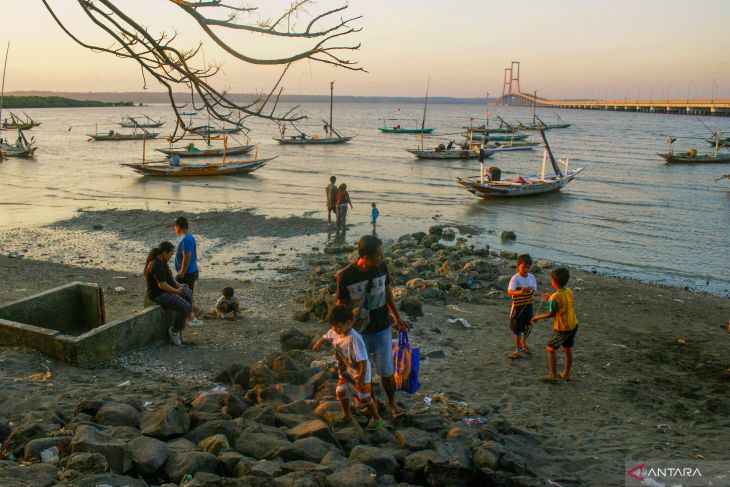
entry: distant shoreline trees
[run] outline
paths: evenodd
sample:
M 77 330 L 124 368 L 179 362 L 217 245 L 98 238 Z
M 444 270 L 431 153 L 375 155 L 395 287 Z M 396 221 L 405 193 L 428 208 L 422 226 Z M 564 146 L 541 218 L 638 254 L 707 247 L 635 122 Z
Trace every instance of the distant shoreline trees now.
M 45 108 L 67 108 L 90 107 L 136 106 L 132 101 L 104 102 L 92 100 L 78 100 L 57 96 L 20 96 L 6 95 L 4 98 L 3 108 L 10 109 Z

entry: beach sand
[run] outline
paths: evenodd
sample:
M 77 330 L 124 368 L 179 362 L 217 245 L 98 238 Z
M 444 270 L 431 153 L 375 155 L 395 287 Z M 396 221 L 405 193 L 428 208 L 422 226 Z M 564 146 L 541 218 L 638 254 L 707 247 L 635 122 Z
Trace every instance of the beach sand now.
M 533 353 L 515 360 L 506 359 L 513 343 L 507 324 L 510 303 L 505 294 L 481 300 L 479 304 L 453 301 L 425 303 L 424 316 L 413 322 L 412 344 L 422 348 L 421 389 L 412 402 L 421 409 L 428 408 L 422 399 L 443 394 L 451 400 L 466 402 L 468 412 L 487 417 L 494 425 L 506 419 L 521 440 L 521 454 L 530 461 L 530 467 L 538 477 L 567 485 L 618 485 L 623 482 L 625 459 L 724 459 L 727 455 L 727 434 L 730 429 L 728 387 L 730 383 L 730 336 L 727 331 L 730 306 L 728 299 L 572 270 L 570 286 L 574 291 L 579 322 L 572 381 L 552 385 L 535 380 L 546 372 L 545 344 L 552 330 L 549 321 L 537 323 L 529 340 Z M 266 264 L 277 279 L 251 279 L 248 272 L 232 274 L 238 278 L 213 279 L 218 269 L 203 266 L 196 294 L 200 303 L 211 306 L 225 285 L 232 285 L 243 302 L 243 320 L 236 321 L 205 320 L 205 326 L 185 329 L 186 347 L 161 346 L 139 350 L 94 369 L 77 369 L 32 351 L 0 347 L 0 416 L 13 420 L 25 411 L 42 408 L 57 409 L 69 415 L 84 397 L 109 397 L 154 402 L 176 392 L 182 394 L 211 387 L 213 374 L 232 363 L 252 364 L 279 350 L 279 332 L 293 326 L 314 336 L 323 333 L 327 326 L 318 320 L 302 323 L 293 319 L 311 285 L 315 263 L 339 258 L 288 243 L 303 235 L 324 246 L 324 235 L 313 237 L 321 222 L 271 218 L 268 236 L 286 243 L 288 268 L 275 260 Z M 8 302 L 72 281 L 97 282 L 106 289 L 107 320 L 114 319 L 142 309 L 144 283 L 138 268 L 145 256 L 131 251 L 163 237 L 173 239 L 170 214 L 157 216 L 170 230 L 144 226 L 135 233 L 134 218 L 126 220 L 128 234 L 116 235 L 118 262 L 105 270 L 97 259 L 74 265 L 0 256 L 0 303 Z M 27 233 L 28 238 L 42 232 L 53 232 L 70 243 L 67 232 L 80 232 L 94 239 L 91 219 L 75 229 L 71 223 Z M 225 227 L 243 243 L 257 233 L 231 224 Z M 540 292 L 549 291 L 549 272 L 537 273 Z M 27 380 L 28 376 L 49 369 L 53 375 L 46 381 Z M 202 239 L 229 241 L 230 235 L 205 235 L 200 224 Z M 446 322 L 455 317 L 467 318 L 472 328 Z M 506 261 L 501 274 L 514 273 Z M 113 214 L 101 225 L 114 225 Z M 120 295 L 112 290 L 120 285 L 126 289 Z M 558 351 L 558 365 L 562 368 L 563 354 Z M 49 249 L 49 255 L 58 255 L 58 249 Z M 130 386 L 117 386 L 129 379 Z

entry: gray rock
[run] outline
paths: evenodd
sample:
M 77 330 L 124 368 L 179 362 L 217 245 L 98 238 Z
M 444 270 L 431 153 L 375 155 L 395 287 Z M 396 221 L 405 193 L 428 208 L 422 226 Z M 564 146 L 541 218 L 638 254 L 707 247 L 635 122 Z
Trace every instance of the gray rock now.
M 151 436 L 162 439 L 186 433 L 190 427 L 190 422 L 188 414 L 183 402 L 180 398 L 174 397 L 157 407 L 152 411 L 147 411 L 142 414 L 140 428 L 142 433 L 147 436 Z
M 157 472 L 167 461 L 170 454 L 170 450 L 168 446 L 161 441 L 154 438 L 146 437 L 142 436 L 129 442 L 128 446 L 134 467 L 137 472 L 144 476 L 150 476 Z
M 0 484 L 4 487 L 49 487 L 57 483 L 58 470 L 55 466 L 48 464 L 37 464 L 26 466 L 21 466 L 14 462 L 4 461 L 0 460 Z
M 39 460 L 41 452 L 52 447 L 56 447 L 61 451 L 65 450 L 68 446 L 72 438 L 69 436 L 58 436 L 56 437 L 42 438 L 29 441 L 24 448 L 24 461 Z
M 416 240 L 421 240 L 425 238 L 426 238 L 427 234 L 424 232 L 416 232 L 411 234 L 411 237 Z
M 480 445 L 472 447 L 470 451 L 472 465 L 477 468 L 487 468 L 493 470 L 497 469 L 499 465 L 500 452 L 490 448 L 486 448 Z
M 295 328 L 290 328 L 280 333 L 280 343 L 283 351 L 296 350 L 308 350 L 312 341 L 312 336 L 304 333 Z M 309 321 L 309 311 L 301 311 L 302 315 L 293 317 L 298 321 Z M 304 315 L 306 312 L 306 318 Z
M 199 444 L 204 439 L 214 435 L 221 434 L 225 436 L 230 444 L 234 443 L 237 436 L 237 423 L 233 420 L 213 420 L 202 424 L 189 432 L 183 437 L 195 444 Z
M 502 231 L 501 234 L 501 240 L 504 241 L 514 241 L 516 240 L 516 236 L 515 232 L 511 231 Z
M 326 473 L 321 472 L 297 471 L 299 472 L 294 472 L 278 477 L 274 479 L 274 487 L 320 487 L 324 485 L 326 481 Z
M 142 436 L 141 432 L 137 429 L 129 426 L 117 426 L 104 429 L 104 433 L 113 438 L 124 441 L 124 442 L 128 442 L 135 438 Z M 98 429 L 98 425 L 94 426 Z
M 280 456 L 284 461 L 299 460 L 303 460 L 307 457 L 301 449 L 288 440 L 262 433 L 252 433 L 254 434 L 244 435 L 238 438 L 235 443 L 235 450 L 242 454 L 257 459 L 265 459 L 272 460 Z
M 358 463 L 345 457 L 338 452 L 331 452 L 326 454 L 320 462 L 321 465 L 325 465 L 330 466 L 337 472 L 347 468 Z
M 197 472 L 219 473 L 219 466 L 217 457 L 207 452 L 176 450 L 170 450 L 170 455 L 164 466 L 164 470 L 168 478 L 174 482 L 178 482 L 184 475 L 188 474 L 193 475 Z
M 331 452 L 340 453 L 339 448 L 314 436 L 304 438 L 293 441 L 295 446 L 299 448 L 304 452 L 306 459 L 313 462 L 320 463 L 327 454 Z
M 301 423 L 294 427 L 287 430 L 287 435 L 291 441 L 292 441 L 313 436 L 325 441 L 332 443 L 336 443 L 336 442 L 327 424 L 318 419 L 315 419 Z
M 219 454 L 218 457 L 219 463 L 222 465 L 224 474 L 229 477 L 234 476 L 236 466 L 241 460 L 245 458 L 242 454 L 234 451 L 226 451 Z
M 256 385 L 268 386 L 277 382 L 274 372 L 264 363 L 259 362 L 253 365 L 250 370 L 249 386 L 252 387 Z
M 73 453 L 61 461 L 61 466 L 68 470 L 73 470 L 84 474 L 89 473 L 101 473 L 109 471 L 109 465 L 105 457 L 99 453 Z
M 436 438 L 434 434 L 411 427 L 396 431 L 395 435 L 395 439 L 400 446 L 402 448 L 413 451 L 429 449 L 432 446 Z
M 254 476 L 258 476 L 267 477 L 271 478 L 280 476 L 284 473 L 282 468 L 282 464 L 278 462 L 266 460 L 259 461 L 248 470 L 248 474 Z
M 113 473 L 125 473 L 132 468 L 132 461 L 125 441 L 113 438 L 99 431 L 92 427 L 82 425 L 77 428 L 74 437 L 70 444 L 72 452 L 100 453 L 105 457 Z
M 293 320 L 305 323 L 310 320 L 311 312 L 305 309 L 303 310 L 295 310 L 292 314 L 292 318 Z M 303 348 L 285 348 L 282 342 L 282 350 L 287 351 L 285 350 L 298 349 L 305 349 Z
M 445 442 L 438 442 L 435 444 L 433 449 L 442 456 L 447 458 L 450 465 L 459 465 L 463 467 L 471 467 L 471 455 L 468 447 L 458 442 L 447 441 Z
M 232 385 L 236 384 L 245 389 L 249 389 L 250 366 L 239 364 L 232 364 L 214 375 L 213 381 L 218 384 L 228 385 Z
M 197 472 L 193 477 L 194 483 L 190 486 L 199 485 L 203 486 L 210 485 L 216 485 L 221 478 L 220 476 L 212 473 L 206 472 Z
M 450 241 L 455 240 L 456 236 L 455 232 L 451 229 L 447 228 L 442 231 L 442 233 L 441 237 L 445 240 Z
M 127 426 L 139 429 L 140 425 L 140 414 L 137 409 L 128 404 L 113 401 L 103 405 L 96 414 L 95 418 L 97 423 L 109 426 Z
M 196 444 L 184 438 L 177 438 L 166 442 L 166 445 L 171 449 L 185 451 L 191 451 L 196 449 Z
M 17 457 L 23 456 L 25 444 L 34 439 L 50 437 L 52 433 L 60 429 L 62 425 L 61 419 L 53 413 L 48 411 L 31 411 L 23 415 L 21 419 L 12 431 L 12 435 L 7 440 L 7 444 L 3 446 Z
M 350 452 L 355 447 L 359 445 L 368 445 L 370 442 L 368 437 L 362 428 L 357 422 L 353 422 L 351 425 L 341 428 L 339 428 L 333 431 L 333 435 L 345 452 Z
M 429 228 L 428 233 L 431 235 L 435 235 L 440 236 L 443 232 L 445 225 L 434 225 Z
M 407 314 L 408 316 L 413 317 L 418 317 L 423 316 L 422 305 L 420 299 L 412 297 L 408 297 L 401 300 L 400 305 L 400 310 Z
M 97 474 L 76 479 L 72 482 L 73 487 L 86 487 L 113 486 L 136 487 L 149 487 L 143 480 L 127 476 L 110 473 L 99 473 Z M 69 485 L 64 483 L 65 484 L 59 484 L 64 486 Z
M 311 376 L 310 362 L 298 351 L 292 350 L 285 354 L 279 355 L 272 361 L 271 368 L 278 382 L 281 382 L 296 385 L 304 384 Z
M 499 457 L 499 467 L 504 470 L 520 475 L 525 475 L 534 476 L 534 472 L 529 467 L 527 463 L 523 458 L 512 452 L 508 451 Z
M 412 453 L 404 459 L 403 474 L 403 479 L 408 482 L 413 484 L 422 485 L 426 483 L 425 474 L 425 469 L 429 461 L 439 464 L 443 464 L 449 461 L 434 450 L 423 450 Z
M 198 394 L 191 403 L 193 409 L 200 412 L 215 413 L 225 412 L 227 415 L 227 410 L 230 399 L 230 393 L 224 389 L 220 391 L 205 391 Z
M 309 415 L 299 414 L 295 414 L 275 412 L 275 425 L 279 427 L 283 426 L 287 428 L 292 428 L 311 419 Z
M 429 461 L 424 470 L 424 474 L 427 485 L 434 486 L 484 486 L 507 487 L 517 487 L 517 485 L 506 473 L 492 471 L 485 469 L 468 468 L 456 465 L 451 465 L 436 463 Z
M 511 260 L 516 260 L 517 256 L 518 255 L 514 252 L 503 250 L 499 252 L 499 256 L 506 259 Z
M 327 422 L 331 422 L 337 418 L 341 413 L 341 407 L 338 401 L 325 401 L 320 403 L 317 407 L 314 412 L 316 416 Z
M 367 431 L 366 434 L 369 441 L 374 445 L 381 445 L 393 443 L 395 439 L 393 434 L 385 428 L 381 428 L 374 431 Z
M 257 422 L 263 424 L 271 426 L 275 426 L 275 413 L 274 409 L 270 406 L 266 405 L 258 405 L 247 409 L 245 413 L 243 414 L 243 418 Z
M 362 445 L 357 445 L 351 451 L 349 457 L 350 459 L 367 465 L 375 469 L 378 475 L 391 474 L 395 474 L 399 469 L 398 463 L 393 454 L 383 449 L 375 447 Z
M 202 450 L 217 456 L 223 451 L 228 450 L 230 446 L 229 442 L 225 435 L 221 434 L 217 434 L 212 436 L 211 436 L 204 439 L 199 442 L 198 447 Z
M 316 463 L 304 460 L 293 460 L 295 461 L 284 462 L 281 466 L 285 474 L 292 472 L 304 471 L 311 472 L 321 472 L 327 475 L 333 473 L 335 469 L 332 466 L 322 465 Z
M 327 477 L 327 482 L 330 487 L 375 487 L 378 485 L 376 481 L 377 473 L 373 468 L 361 463 L 357 463 L 332 474 Z

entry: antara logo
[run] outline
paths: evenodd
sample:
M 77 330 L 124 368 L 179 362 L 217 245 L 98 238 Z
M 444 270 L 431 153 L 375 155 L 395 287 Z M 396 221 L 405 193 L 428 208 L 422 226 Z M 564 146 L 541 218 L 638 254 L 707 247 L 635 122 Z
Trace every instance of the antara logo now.
M 628 471 L 627 472 L 628 475 L 639 480 L 640 481 L 644 481 L 643 472 L 644 464 L 642 464 Z
M 701 477 L 702 475 L 698 467 L 693 468 L 687 467 L 681 468 L 673 467 L 655 468 L 649 467 L 646 472 L 646 476 L 653 477 L 694 477 L 696 476 Z M 645 480 L 644 473 L 645 464 L 640 465 L 627 471 L 628 475 L 642 482 Z

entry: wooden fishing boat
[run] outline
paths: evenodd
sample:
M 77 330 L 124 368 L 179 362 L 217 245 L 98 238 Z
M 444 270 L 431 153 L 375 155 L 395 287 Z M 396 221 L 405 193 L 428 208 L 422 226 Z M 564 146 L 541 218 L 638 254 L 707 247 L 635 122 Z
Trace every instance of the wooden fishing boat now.
M 183 112 L 178 113 L 182 116 L 193 116 L 197 115 L 198 112 L 194 111 L 187 111 Z
M 155 120 L 145 115 L 141 117 L 134 117 L 128 116 L 123 118 L 119 125 L 126 128 L 158 128 L 164 125 L 164 121 L 160 120 Z
M 207 125 L 205 126 L 201 126 L 188 129 L 188 131 L 196 134 L 206 136 L 210 135 L 231 134 L 237 134 L 243 131 L 241 127 L 220 128 Z
M 432 159 L 436 160 L 447 159 L 474 159 L 479 157 L 479 152 L 474 150 L 464 149 L 440 149 L 405 149 L 410 153 L 421 159 Z M 495 152 L 492 150 L 487 150 L 484 157 L 489 157 Z
M 277 156 L 269 158 L 252 160 L 248 161 L 235 161 L 205 164 L 188 164 L 174 165 L 170 163 L 123 163 L 122 166 L 131 168 L 136 172 L 145 176 L 178 177 L 193 177 L 235 175 L 240 174 L 248 174 L 261 168 Z
M 6 117 L 2 123 L 2 128 L 6 130 L 29 130 L 33 128 L 41 125 L 41 123 L 34 120 L 27 114 L 23 111 L 23 115 L 25 115 L 25 119 L 18 116 L 11 112 L 9 121 Z
M 423 114 L 420 128 L 417 128 L 418 120 L 414 118 L 407 118 L 403 119 L 395 118 L 383 119 L 383 127 L 378 129 L 383 133 L 406 134 L 431 134 L 436 128 L 426 128 L 425 124 L 426 120 L 428 96 L 430 84 L 430 77 L 427 85 L 426 96 L 425 94 Z M 401 121 L 415 121 L 415 127 L 411 128 L 405 128 L 401 127 Z
M 493 146 L 489 145 L 485 147 L 498 152 L 512 151 L 523 150 L 531 150 L 539 148 L 543 145 L 530 141 L 515 141 L 513 142 L 496 142 Z
M 105 134 L 86 134 L 89 138 L 89 140 L 100 141 L 121 141 L 140 140 L 153 139 L 157 138 L 160 134 L 159 132 L 147 132 L 127 134 L 117 133 L 112 130 Z
M 475 177 L 457 178 L 457 183 L 476 196 L 487 199 L 493 198 L 530 196 L 559 190 L 572 181 L 584 168 L 569 170 L 568 160 L 561 161 L 565 167 L 564 172 L 560 169 L 551 151 L 543 130 L 539 131 L 543 139 L 545 148 L 543 157 L 541 174 L 503 180 L 497 178 L 493 179 L 488 176 L 482 161 L 480 165 L 480 175 Z M 553 172 L 548 174 L 547 169 L 548 160 L 552 166 Z
M 180 157 L 188 158 L 201 157 L 207 157 L 229 155 L 236 155 L 247 154 L 257 146 L 253 145 L 231 146 L 220 148 L 197 149 L 193 144 L 190 144 L 184 148 L 155 149 L 155 150 L 168 156 L 176 155 Z
M 522 141 L 530 136 L 526 134 L 515 133 L 511 135 L 495 135 L 480 133 L 470 133 L 472 134 L 467 134 L 467 138 L 471 138 L 473 140 L 482 140 L 487 139 L 494 142 L 517 141 Z
M 725 137 L 727 138 L 713 139 L 706 139 L 707 142 L 714 146 L 714 145 L 718 145 L 720 147 L 730 147 L 730 137 Z
M 730 154 L 718 154 L 720 140 L 716 137 L 714 151 L 712 154 L 698 154 L 697 150 L 692 148 L 687 152 L 674 152 L 671 145 L 676 141 L 676 137 L 670 136 L 668 138 L 668 153 L 658 153 L 659 156 L 665 159 L 666 163 L 704 164 L 705 163 L 730 163 Z
M 29 158 L 33 157 L 37 148 L 33 136 L 29 142 L 25 137 L 22 131 L 18 130 L 18 138 L 15 144 L 10 144 L 1 139 L 0 140 L 0 157 L 16 157 Z

